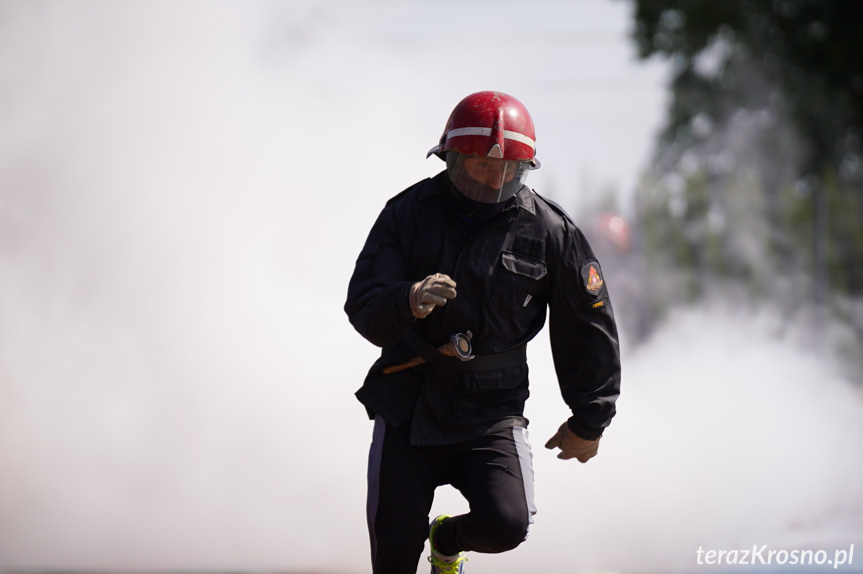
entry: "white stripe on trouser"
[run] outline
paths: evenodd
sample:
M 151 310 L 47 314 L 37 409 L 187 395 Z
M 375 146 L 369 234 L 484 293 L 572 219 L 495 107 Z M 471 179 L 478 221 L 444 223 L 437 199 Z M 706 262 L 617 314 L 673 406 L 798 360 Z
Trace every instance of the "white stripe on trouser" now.
M 532 464 L 532 454 L 529 441 L 529 435 L 526 428 L 518 427 L 513 427 L 513 439 L 516 445 L 516 449 L 518 454 L 524 488 L 524 494 L 529 514 L 528 531 L 525 536 L 525 540 L 529 533 L 530 525 L 534 524 L 534 516 L 537 511 L 534 500 L 534 474 Z
M 380 481 L 380 471 L 386 423 L 380 416 L 375 416 L 373 436 L 369 454 L 368 474 L 367 517 L 372 561 L 374 565 L 377 551 L 377 542 L 374 525 L 379 501 Z

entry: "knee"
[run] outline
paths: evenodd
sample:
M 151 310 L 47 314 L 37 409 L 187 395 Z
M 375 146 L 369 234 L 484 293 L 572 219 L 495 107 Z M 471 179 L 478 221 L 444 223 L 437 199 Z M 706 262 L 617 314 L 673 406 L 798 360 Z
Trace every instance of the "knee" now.
M 522 543 L 527 537 L 529 529 L 530 517 L 523 509 L 505 509 L 495 516 L 490 518 L 488 525 L 489 539 L 493 542 L 494 548 L 493 552 L 504 552 L 513 549 Z

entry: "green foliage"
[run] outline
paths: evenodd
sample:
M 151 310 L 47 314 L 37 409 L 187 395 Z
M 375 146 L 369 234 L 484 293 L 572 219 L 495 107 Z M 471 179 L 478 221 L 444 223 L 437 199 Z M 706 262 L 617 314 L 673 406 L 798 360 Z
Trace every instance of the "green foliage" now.
M 746 298 L 770 297 L 793 309 L 812 301 L 826 304 L 863 336 L 863 313 L 846 310 L 863 308 L 863 271 L 863 57 L 863 1 L 836 0 L 631 0 L 635 6 L 633 39 L 642 58 L 666 57 L 672 66 L 670 105 L 653 170 L 638 195 L 635 225 L 642 238 L 639 246 L 655 278 L 672 277 L 665 291 L 670 298 L 690 300 L 719 287 L 745 293 Z
M 813 175 L 820 177 L 828 168 L 845 164 L 849 173 L 839 173 L 843 179 L 860 181 L 863 176 L 860 159 L 863 133 L 863 42 L 863 2 L 842 0 L 633 0 L 635 5 L 635 27 L 633 38 L 643 59 L 659 53 L 672 58 L 676 70 L 672 85 L 673 98 L 664 138 L 667 145 L 677 144 L 677 149 L 686 149 L 699 138 L 691 129 L 692 120 L 700 115 L 715 125 L 725 123 L 739 108 L 781 110 L 783 118 L 790 120 L 804 144 L 798 163 L 798 176 Z

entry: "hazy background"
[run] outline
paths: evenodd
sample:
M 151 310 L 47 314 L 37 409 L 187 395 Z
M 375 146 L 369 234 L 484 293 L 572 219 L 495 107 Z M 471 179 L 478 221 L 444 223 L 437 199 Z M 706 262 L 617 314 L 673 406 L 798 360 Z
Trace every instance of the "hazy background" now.
M 353 394 L 378 351 L 352 331 L 341 308 L 355 257 L 385 199 L 444 165 L 424 153 L 436 143 L 450 110 L 465 94 L 484 89 L 504 90 L 524 101 L 535 119 L 541 168 L 528 183 L 560 203 L 588 230 L 593 203 L 615 201 L 626 214 L 665 114 L 667 61 L 637 62 L 629 39 L 631 6 L 616 0 L 513 2 L 144 2 L 0 0 L 0 570 L 23 569 L 369 571 L 364 512 L 365 462 L 372 426 Z M 697 547 L 744 548 L 757 544 L 818 549 L 863 544 L 863 397 L 849 374 L 813 341 L 809 322 L 789 322 L 768 305 L 751 306 L 722 294 L 698 305 L 675 305 L 648 338 L 623 333 L 623 396 L 598 458 L 585 465 L 561 462 L 541 446 L 568 414 L 557 392 L 545 333 L 529 349 L 534 394 L 528 406 L 534 449 L 538 514 L 528 543 L 503 556 L 471 556 L 470 573 L 694 570 Z M 444 487 L 432 513 L 467 510 L 455 492 Z M 661 284 L 635 284 L 613 266 L 605 272 L 621 275 L 619 293 L 663 288 Z

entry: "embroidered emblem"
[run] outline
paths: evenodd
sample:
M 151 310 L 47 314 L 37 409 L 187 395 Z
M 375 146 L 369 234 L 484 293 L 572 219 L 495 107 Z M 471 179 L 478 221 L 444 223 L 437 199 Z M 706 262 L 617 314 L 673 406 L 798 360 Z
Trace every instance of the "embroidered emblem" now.
M 598 299 L 604 297 L 604 280 L 601 272 L 601 268 L 598 262 L 594 260 L 583 264 L 580 269 L 580 273 L 583 287 L 588 295 Z
M 605 306 L 605 301 L 604 299 L 592 304 L 592 306 L 591 307 L 595 309 L 598 308 Z
M 590 265 L 588 277 L 586 281 L 585 286 L 588 291 L 592 293 L 598 293 L 603 286 L 604 282 L 600 275 L 594 266 Z

